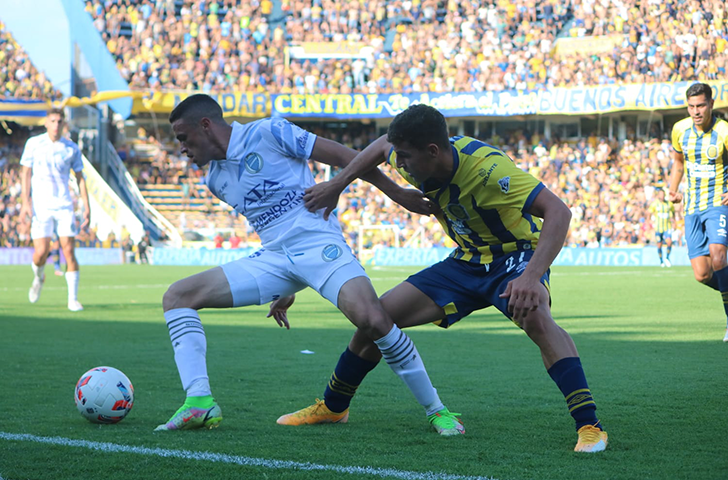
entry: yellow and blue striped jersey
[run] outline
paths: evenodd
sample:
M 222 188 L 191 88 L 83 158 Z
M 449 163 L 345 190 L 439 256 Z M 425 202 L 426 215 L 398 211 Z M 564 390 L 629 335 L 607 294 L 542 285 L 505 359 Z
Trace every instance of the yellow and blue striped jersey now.
M 728 122 L 714 117 L 712 127 L 707 132 L 698 132 L 694 126 L 692 119 L 688 117 L 676 123 L 672 131 L 672 145 L 675 150 L 684 155 L 687 183 L 685 204 L 686 214 L 691 214 L 712 207 L 720 206 L 722 194 L 728 193 Z
M 655 220 L 655 231 L 658 233 L 664 233 L 672 230 L 672 220 L 674 212 L 674 206 L 671 202 L 655 200 L 649 207 L 649 211 L 653 216 Z
M 450 257 L 474 263 L 488 264 L 496 258 L 510 252 L 535 249 L 540 235 L 542 220 L 527 213 L 532 203 L 544 185 L 530 174 L 518 168 L 506 154 L 497 148 L 470 137 L 451 137 L 450 142 L 454 161 L 452 176 L 445 185 L 422 185 L 404 170 L 397 168 L 395 150 L 390 150 L 389 163 L 411 184 L 422 191 L 426 196 L 437 203 L 443 212 L 436 217 L 446 232 L 459 245 Z

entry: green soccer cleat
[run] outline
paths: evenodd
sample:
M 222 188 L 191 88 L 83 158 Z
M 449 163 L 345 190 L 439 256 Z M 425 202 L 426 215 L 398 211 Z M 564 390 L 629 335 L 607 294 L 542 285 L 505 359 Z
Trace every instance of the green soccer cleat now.
M 177 410 L 167 423 L 162 424 L 155 428 L 155 431 L 186 430 L 204 428 L 211 429 L 219 426 L 222 420 L 221 409 L 213 400 L 212 406 L 207 408 L 202 408 L 185 404 Z
M 437 412 L 428 416 L 428 420 L 433 427 L 437 432 L 439 434 L 443 436 L 452 436 L 466 433 L 461 420 L 457 417 L 461 415 L 460 413 L 451 413 L 446 407 Z

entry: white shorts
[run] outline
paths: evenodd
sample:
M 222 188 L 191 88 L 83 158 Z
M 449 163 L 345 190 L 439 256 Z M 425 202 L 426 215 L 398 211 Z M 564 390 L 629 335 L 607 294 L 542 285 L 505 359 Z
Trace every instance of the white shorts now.
M 75 237 L 78 233 L 76 218 L 72 209 L 59 209 L 57 210 L 50 210 L 34 211 L 31 224 L 31 238 L 35 240 L 41 238 L 49 238 L 53 237 L 54 232 L 60 237 Z
M 343 238 L 330 235 L 309 236 L 302 241 L 286 241 L 286 245 L 272 250 L 262 249 L 248 256 L 221 266 L 228 280 L 233 298 L 233 307 L 250 305 L 250 282 L 251 275 L 257 284 L 259 297 L 258 304 L 262 305 L 282 297 L 293 294 L 307 287 L 311 287 L 337 307 L 340 288 L 348 281 L 357 277 L 366 276 L 366 272 L 357 260 Z

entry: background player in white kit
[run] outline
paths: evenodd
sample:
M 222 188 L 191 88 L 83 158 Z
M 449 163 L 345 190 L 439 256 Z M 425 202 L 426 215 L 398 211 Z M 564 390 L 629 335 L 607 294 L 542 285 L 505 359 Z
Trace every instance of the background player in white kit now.
M 221 107 L 209 95 L 191 95 L 178 105 L 170 115 L 170 122 L 184 153 L 200 167 L 210 164 L 205 181 L 211 192 L 246 217 L 261 238 L 263 248 L 250 256 L 175 282 L 164 295 L 163 308 L 181 380 L 187 395 L 186 401 L 166 424 L 159 425 L 156 430 L 169 430 L 216 427 L 222 419 L 221 410 L 212 397 L 206 365 L 206 339 L 198 310 L 204 308 L 226 308 L 273 303 L 271 311 L 286 298 L 307 287 L 313 288 L 343 312 L 350 321 L 374 340 L 388 364 L 407 385 L 429 416 L 439 412 L 438 432 L 445 435 L 462 433 L 463 428 L 458 419 L 445 408 L 432 385 L 415 346 L 384 311 L 366 274 L 346 243 L 337 219 L 333 215 L 325 221 L 323 211 L 309 212 L 303 205 L 304 190 L 315 183 L 308 164 L 309 158 L 336 166 L 348 164 L 357 152 L 335 142 L 316 136 L 280 118 L 264 119 L 244 125 L 224 122 Z M 424 214 L 430 207 L 419 191 L 399 187 L 376 169 L 366 177 L 398 202 Z M 274 313 L 277 322 L 286 321 L 285 314 Z
M 75 255 L 75 237 L 79 231 L 74 214 L 73 201 L 69 186 L 70 170 L 74 171 L 81 199 L 84 206 L 83 221 L 80 228 L 88 227 L 90 220 L 90 205 L 83 170 L 82 156 L 79 148 L 72 140 L 62 137 L 65 121 L 63 109 L 50 109 L 45 121 L 46 133 L 28 139 L 21 158 L 22 204 L 20 215 L 22 222 L 31 219 L 31 237 L 33 241 L 34 251 L 32 266 L 34 277 L 29 293 L 29 301 L 34 304 L 38 301 L 45 278 L 44 268 L 51 250 L 51 241 L 55 229 L 67 263 L 66 278 L 68 289 L 68 309 L 74 311 L 84 310 L 77 298 L 79 278 L 79 265 Z

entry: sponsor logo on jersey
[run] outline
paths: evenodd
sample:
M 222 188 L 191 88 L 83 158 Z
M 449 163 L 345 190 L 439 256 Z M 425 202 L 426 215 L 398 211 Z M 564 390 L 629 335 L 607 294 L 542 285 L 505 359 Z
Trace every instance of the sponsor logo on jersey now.
M 481 169 L 478 171 L 478 175 L 483 178 L 483 181 L 481 182 L 484 187 L 486 186 L 489 180 L 492 173 L 497 166 L 498 165 L 497 163 L 493 163 L 493 165 L 486 171 L 485 169 Z
M 509 192 L 510 184 L 510 178 L 511 177 L 507 176 L 498 180 L 498 183 L 503 193 L 506 194 Z
M 302 153 L 306 151 L 306 146 L 308 141 L 309 133 L 308 131 L 303 131 L 299 137 L 298 135 L 297 142 L 298 146 L 300 150 Z
M 260 172 L 263 167 L 264 163 L 262 157 L 254 152 L 247 155 L 244 160 L 245 168 L 249 173 L 254 174 Z
M 454 219 L 450 219 L 451 229 L 452 227 L 453 231 L 459 235 L 468 235 L 473 232 L 462 220 Z
M 249 221 L 254 230 L 259 231 L 267 226 L 272 222 L 303 203 L 303 193 L 296 191 L 289 191 L 274 205 L 264 212 L 259 215 L 255 218 L 248 218 Z
M 322 253 L 322 257 L 324 261 L 329 262 L 335 260 L 341 256 L 343 252 L 341 248 L 335 244 L 329 244 L 323 248 Z
M 244 202 L 243 206 L 244 212 L 252 205 L 258 205 L 268 200 L 277 192 L 282 189 L 285 185 L 269 180 L 264 180 L 263 182 L 259 183 L 249 190 L 244 198 Z

